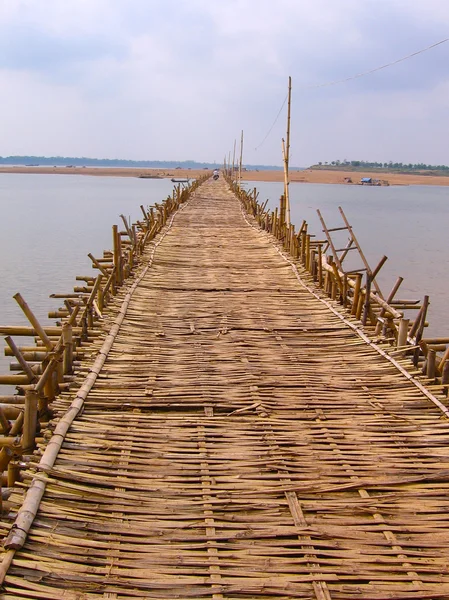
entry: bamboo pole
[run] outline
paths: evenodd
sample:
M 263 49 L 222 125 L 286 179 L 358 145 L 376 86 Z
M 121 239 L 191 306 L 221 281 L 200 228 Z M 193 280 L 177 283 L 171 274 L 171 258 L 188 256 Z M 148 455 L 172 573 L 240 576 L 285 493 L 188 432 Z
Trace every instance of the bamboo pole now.
M 120 250 L 120 237 L 118 231 L 118 226 L 114 224 L 112 229 L 113 233 L 113 250 L 114 258 L 113 263 L 114 261 L 115 278 L 118 286 L 120 286 L 122 282 L 122 273 L 121 262 L 122 262 Z
M 0 454 L 0 473 L 3 473 L 7 468 L 9 463 L 12 459 L 14 457 L 14 453 L 12 449 L 7 446 L 5 446 L 1 449 Z
M 23 371 L 28 378 L 30 383 L 34 383 L 38 380 L 36 376 L 29 365 L 24 358 L 22 354 L 10 336 L 6 336 L 5 340 L 21 367 Z
M 109 273 L 104 266 L 102 266 L 98 260 L 90 253 L 89 252 L 88 256 L 91 260 L 93 264 L 96 268 L 100 270 L 100 271 L 105 277 L 109 277 Z
M 239 180 L 238 187 L 241 192 L 241 183 L 242 167 L 243 149 L 244 137 L 244 133 L 242 129 L 241 134 L 241 139 L 240 152 L 239 171 Z
M 30 454 L 34 451 L 37 425 L 38 403 L 38 393 L 34 390 L 31 389 L 26 391 L 25 398 L 25 406 L 23 430 L 22 440 L 23 454 Z
M 338 207 L 341 215 L 350 234 L 354 242 L 357 247 L 358 251 L 367 270 L 368 277 L 371 271 L 371 270 L 363 252 L 354 233 L 351 225 L 350 225 L 342 208 Z M 374 278 L 372 281 L 378 295 L 383 299 L 383 296 L 377 283 Z
M 11 425 L 9 421 L 5 415 L 4 411 L 0 406 L 0 426 L 2 430 L 2 433 L 6 435 L 8 434 L 11 428 Z
M 386 301 L 389 306 L 392 302 L 399 288 L 403 281 L 403 277 L 398 277 L 389 295 L 386 300 Z M 381 321 L 379 321 L 376 327 L 375 333 L 377 335 L 382 331 L 385 336 L 385 332 L 383 329 Z M 384 317 L 386 313 L 386 309 L 382 306 L 379 316 Z
M 288 227 L 290 224 L 290 211 L 289 192 L 288 169 L 288 164 L 287 159 L 284 139 L 282 137 L 282 150 L 284 169 L 284 187 L 285 209 L 285 222 Z
M 37 330 L 35 328 L 27 326 L 0 326 L 0 335 L 34 337 L 39 335 Z M 49 326 L 44 328 L 47 337 L 56 337 L 61 335 L 62 331 L 61 327 Z M 74 333 L 81 334 L 81 328 L 77 327 L 74 327 Z M 52 343 L 52 347 L 50 350 L 54 349 Z M 44 344 L 45 348 L 47 346 Z
M 7 480 L 7 484 L 9 488 L 13 488 L 18 480 L 20 482 L 20 477 L 21 465 L 15 460 L 11 460 L 8 465 Z
M 19 435 L 22 430 L 24 419 L 24 410 L 21 410 L 19 415 L 16 418 L 11 428 L 10 433 L 9 431 L 10 435 L 14 437 Z M 24 398 L 24 403 L 25 401 L 25 395 Z
M 403 318 L 399 321 L 398 337 L 397 340 L 397 347 L 399 348 L 403 348 L 406 346 L 407 342 L 409 323 L 409 319 Z
M 69 323 L 65 323 L 62 328 L 62 336 L 64 349 L 63 360 L 63 371 L 64 375 L 72 374 L 73 370 L 73 331 L 72 327 Z
M 288 100 L 287 121 L 286 144 L 284 149 L 284 140 L 282 140 L 283 153 L 284 161 L 284 193 L 286 201 L 286 221 L 288 227 L 290 224 L 290 209 L 289 186 L 289 169 L 290 147 L 290 139 L 291 117 L 291 92 L 292 88 L 291 81 L 291 76 L 289 76 L 288 85 Z
M 288 85 L 288 101 L 287 120 L 286 143 L 286 149 L 285 156 L 286 154 L 286 159 L 287 177 L 288 175 L 289 168 L 290 148 L 290 140 L 291 118 L 291 101 L 292 81 L 291 76 L 289 76 Z M 287 179 L 288 181 L 288 176 Z
M 19 305 L 22 310 L 26 316 L 48 350 L 50 351 L 53 349 L 53 345 L 49 339 L 44 329 L 40 324 L 28 305 L 23 298 L 20 293 L 16 293 L 13 297 Z
M 322 262 L 322 245 L 318 243 L 318 283 L 320 287 L 323 287 L 323 283 Z
M 434 380 L 435 379 L 436 371 L 436 352 L 434 349 L 430 348 L 428 350 L 427 357 L 426 372 L 426 376 L 430 379 Z

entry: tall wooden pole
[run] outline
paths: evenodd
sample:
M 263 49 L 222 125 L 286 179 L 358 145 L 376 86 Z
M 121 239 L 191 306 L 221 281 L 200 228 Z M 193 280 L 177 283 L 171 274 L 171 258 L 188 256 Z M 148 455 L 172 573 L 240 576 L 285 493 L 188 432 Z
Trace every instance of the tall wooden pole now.
M 288 173 L 288 165 L 286 153 L 285 142 L 282 138 L 282 150 L 284 166 L 284 190 L 285 212 L 285 222 L 288 228 L 290 225 L 290 207 L 289 196 Z
M 233 157 L 232 166 L 232 178 L 234 178 L 235 168 L 235 162 L 236 144 L 236 138 L 234 141 Z
M 239 172 L 239 189 L 241 189 L 241 179 L 242 167 L 243 147 L 244 135 L 242 129 L 241 134 L 241 144 L 240 153 Z
M 231 166 L 231 161 L 230 163 L 231 155 L 231 151 L 229 151 L 228 156 L 228 175 L 230 175 L 231 171 L 230 172 Z
M 288 102 L 287 125 L 286 148 L 286 155 L 287 173 L 288 171 L 289 164 L 290 148 L 290 134 L 291 112 L 291 78 L 289 75 L 288 94 Z
M 286 144 L 284 148 L 284 140 L 282 140 L 283 149 L 284 165 L 284 191 L 286 206 L 286 223 L 289 227 L 290 223 L 290 212 L 289 189 L 289 166 L 290 144 L 290 134 L 291 112 L 291 76 L 289 76 L 288 85 L 288 102 L 287 123 L 287 127 Z

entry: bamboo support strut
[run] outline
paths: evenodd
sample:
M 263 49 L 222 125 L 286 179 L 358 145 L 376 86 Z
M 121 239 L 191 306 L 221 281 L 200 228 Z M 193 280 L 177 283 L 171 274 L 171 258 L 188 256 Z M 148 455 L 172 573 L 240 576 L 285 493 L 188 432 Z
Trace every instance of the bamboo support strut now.
M 46 332 L 44 328 L 42 328 L 39 322 L 31 310 L 28 305 L 22 297 L 20 293 L 18 293 L 13 296 L 26 316 L 30 322 L 32 326 L 48 350 L 51 351 L 53 347 L 53 345 L 49 339 Z

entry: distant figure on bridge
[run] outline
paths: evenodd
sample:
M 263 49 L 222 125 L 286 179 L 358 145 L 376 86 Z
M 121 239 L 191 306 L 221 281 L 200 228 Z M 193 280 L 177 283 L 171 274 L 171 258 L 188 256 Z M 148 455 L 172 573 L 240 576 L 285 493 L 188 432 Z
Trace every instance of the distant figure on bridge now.
M 217 169 L 216 168 L 213 172 L 213 176 L 214 180 L 217 180 L 219 177 L 219 170 Z

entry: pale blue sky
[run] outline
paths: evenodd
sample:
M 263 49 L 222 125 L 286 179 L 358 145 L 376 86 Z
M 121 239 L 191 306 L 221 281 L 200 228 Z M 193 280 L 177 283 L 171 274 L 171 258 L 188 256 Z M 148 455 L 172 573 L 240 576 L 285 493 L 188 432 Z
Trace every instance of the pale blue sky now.
M 285 128 L 285 110 L 263 146 L 255 150 L 268 131 L 285 97 L 288 74 L 293 77 L 292 136 L 291 163 L 304 166 L 320 160 L 351 159 L 415 162 L 449 163 L 447 136 L 449 121 L 449 43 L 393 67 L 339 86 L 307 90 L 308 85 L 343 78 L 396 59 L 449 36 L 449 2 L 442 0 L 234 0 L 223 2 L 208 0 L 0 0 L 0 155 L 20 154 L 73 155 L 143 159 L 220 160 L 245 129 L 245 162 L 281 164 L 281 139 Z

